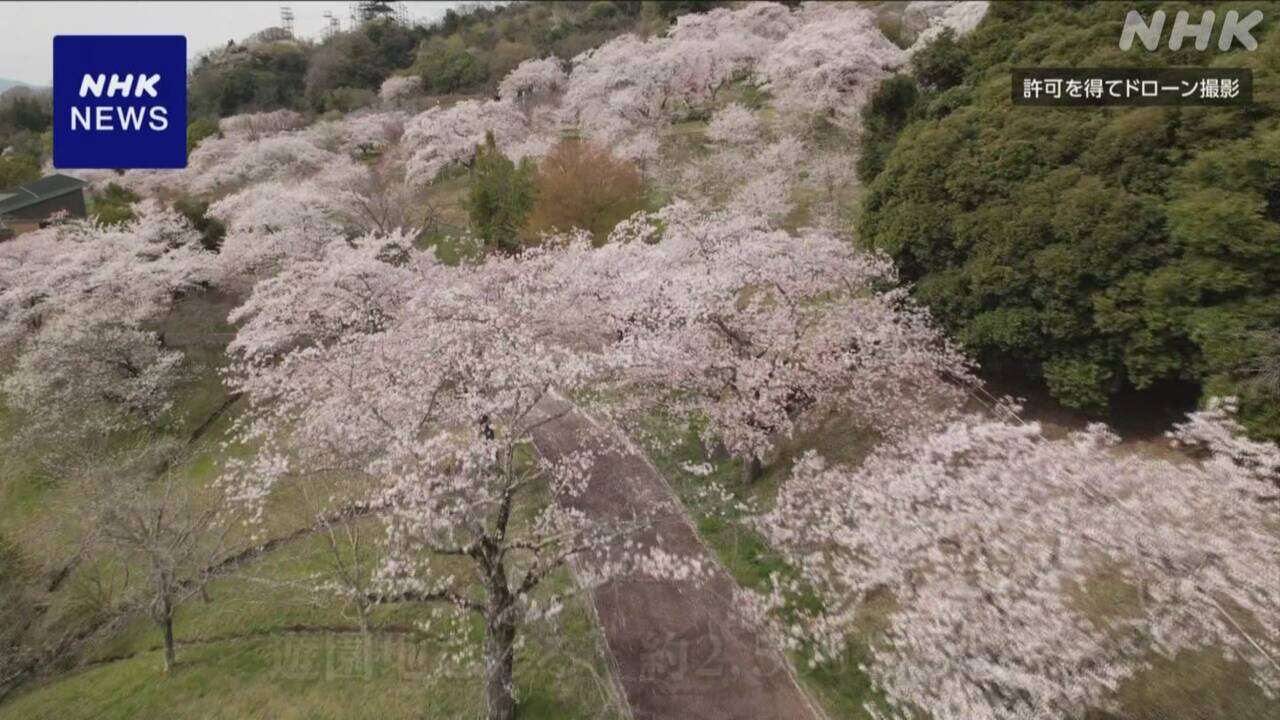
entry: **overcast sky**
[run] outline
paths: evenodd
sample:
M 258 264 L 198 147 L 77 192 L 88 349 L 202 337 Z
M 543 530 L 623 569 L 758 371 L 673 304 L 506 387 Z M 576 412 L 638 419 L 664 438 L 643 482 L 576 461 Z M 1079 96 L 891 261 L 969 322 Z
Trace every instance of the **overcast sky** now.
M 50 85 L 52 74 L 52 37 L 58 34 L 178 34 L 187 36 L 189 53 L 193 56 L 213 47 L 223 45 L 230 39 L 239 40 L 263 28 L 280 25 L 280 9 L 283 4 L 291 7 L 295 15 L 295 33 L 303 37 L 317 37 L 328 23 L 322 16 L 327 10 L 342 19 L 344 29 L 348 26 L 351 2 L 290 2 L 286 0 L 273 2 L 0 2 L 0 77 L 37 85 Z M 446 8 L 459 2 L 406 2 L 411 17 L 420 21 L 440 17 Z

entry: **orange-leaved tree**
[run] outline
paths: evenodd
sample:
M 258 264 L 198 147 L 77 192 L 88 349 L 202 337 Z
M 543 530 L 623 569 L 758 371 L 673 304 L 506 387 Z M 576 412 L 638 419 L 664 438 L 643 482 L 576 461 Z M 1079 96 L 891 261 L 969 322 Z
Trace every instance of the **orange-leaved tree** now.
M 643 179 L 634 164 L 614 157 L 607 149 L 579 139 L 564 139 L 540 163 L 536 177 L 537 201 L 527 227 L 531 236 L 578 228 L 591 232 L 597 244 L 603 242 L 617 223 L 645 206 L 645 191 Z

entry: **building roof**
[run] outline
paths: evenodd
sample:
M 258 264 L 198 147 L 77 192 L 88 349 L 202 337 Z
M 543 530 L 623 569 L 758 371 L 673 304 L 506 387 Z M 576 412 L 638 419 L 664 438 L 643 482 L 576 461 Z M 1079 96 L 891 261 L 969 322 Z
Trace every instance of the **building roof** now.
M 53 174 L 14 189 L 9 194 L 0 194 L 0 215 L 16 211 L 34 204 L 80 190 L 89 184 L 84 181 L 70 176 L 59 174 Z

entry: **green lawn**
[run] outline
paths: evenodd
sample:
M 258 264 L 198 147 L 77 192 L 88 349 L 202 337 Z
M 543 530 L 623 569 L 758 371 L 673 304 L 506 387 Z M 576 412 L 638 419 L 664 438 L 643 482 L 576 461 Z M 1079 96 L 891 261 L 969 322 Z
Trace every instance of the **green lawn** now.
M 399 638 L 377 638 L 364 647 L 359 636 L 283 635 L 181 647 L 178 671 L 170 678 L 160 674 L 160 652 L 152 652 L 78 671 L 33 689 L 0 707 L 0 717 L 9 720 L 48 720 L 162 718 L 240 719 L 245 718 L 441 718 L 465 716 L 475 711 L 475 684 L 460 679 L 432 680 L 410 676 L 416 671 L 400 662 L 407 646 Z
M 372 636 L 362 639 L 357 617 L 331 596 L 310 591 L 332 560 L 326 537 L 318 533 L 287 543 L 209 584 L 207 603 L 196 597 L 179 608 L 175 622 L 178 670 L 171 678 L 161 674 L 161 632 L 141 614 L 85 649 L 81 668 L 58 672 L 20 689 L 0 706 L 0 720 L 103 718 L 449 718 L 481 716 L 483 699 L 476 664 L 445 669 L 442 661 L 463 650 L 474 656 L 481 645 L 481 626 L 473 617 L 463 621 L 463 639 L 446 647 L 422 630 L 433 614 L 421 605 L 397 604 L 375 609 Z M 583 598 L 570 598 L 557 620 L 528 627 L 517 655 L 517 688 L 521 718 L 619 718 L 618 701 L 592 608 Z M 27 556 L 53 565 L 71 554 L 76 534 L 75 485 L 47 480 L 37 463 L 42 447 L 0 457 L 0 532 Z M 43 597 L 49 609 L 31 621 L 36 635 L 87 622 L 118 590 L 124 567 L 108 558 L 80 563 L 58 590 Z M 196 373 L 180 395 L 172 433 L 185 438 L 226 399 L 218 377 L 221 353 L 198 345 L 188 350 Z M 278 487 L 268 502 L 262 538 L 253 539 L 238 525 L 228 530 L 226 553 L 311 525 L 314 511 L 297 487 Z M 189 459 L 177 470 L 185 482 L 201 487 L 216 480 L 228 452 L 247 453 L 253 450 L 223 444 L 240 409 L 238 405 L 221 414 L 193 446 Z M 571 589 L 573 579 L 566 571 L 547 580 L 546 591 Z M 355 524 L 367 540 L 384 536 L 379 524 L 369 520 Z M 435 570 L 467 578 L 471 569 L 435 562 Z M 311 495 L 327 496 L 335 487 L 311 486 Z M 15 420 L 0 413 L 0 434 Z M 529 499 L 533 506 L 549 500 L 544 491 Z M 193 315 L 209 315 L 208 308 L 192 307 Z
M 161 674 L 160 633 L 150 621 L 140 616 L 88 653 L 89 667 L 49 678 L 24 690 L 0 708 L 0 720 L 103 718 L 449 718 L 478 716 L 482 697 L 475 667 L 444 668 L 440 660 L 459 648 L 479 648 L 480 626 L 472 619 L 461 645 L 444 647 L 417 630 L 429 616 L 424 607 L 407 604 L 382 607 L 374 615 L 374 632 L 366 642 L 358 632 L 357 621 L 330 598 L 306 593 L 299 586 L 324 568 L 328 551 L 321 537 L 315 536 L 280 548 L 236 574 L 211 583 L 209 604 L 196 599 L 181 607 L 174 627 L 178 642 L 178 670 L 172 678 Z M 531 626 L 516 661 L 521 718 L 583 718 L 616 717 L 613 689 L 592 609 L 581 599 L 572 599 L 553 627 Z M 565 573 L 552 579 L 550 586 L 565 590 L 573 580 Z

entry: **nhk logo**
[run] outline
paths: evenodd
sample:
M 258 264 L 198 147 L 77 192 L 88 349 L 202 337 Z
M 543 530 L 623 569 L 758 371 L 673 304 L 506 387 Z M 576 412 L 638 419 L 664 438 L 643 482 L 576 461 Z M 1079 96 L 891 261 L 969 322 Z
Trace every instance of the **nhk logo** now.
M 1217 15 L 1211 10 L 1204 11 L 1198 23 L 1190 23 L 1190 12 L 1183 10 L 1177 12 L 1168 40 L 1168 49 L 1178 51 L 1186 40 L 1193 40 L 1196 51 L 1204 51 L 1209 47 Z M 1155 52 L 1159 47 L 1166 19 L 1166 13 L 1162 10 L 1154 11 L 1150 22 L 1146 21 L 1140 12 L 1131 9 L 1126 17 L 1119 43 L 1120 50 L 1130 50 L 1136 36 L 1148 51 Z M 1221 51 L 1228 51 L 1236 41 L 1248 51 L 1256 51 L 1257 43 L 1250 31 L 1265 18 L 1261 10 L 1255 10 L 1242 17 L 1238 10 L 1229 10 L 1225 14 L 1218 36 L 1217 48 Z
M 159 105 L 147 107 L 125 107 L 105 105 L 71 107 L 71 129 L 80 129 L 110 131 L 118 128 L 122 130 L 142 130 L 144 118 L 148 119 L 147 126 L 152 131 L 160 132 L 168 128 L 167 108 Z M 84 74 L 79 91 L 79 98 L 93 97 L 98 98 L 104 97 L 104 85 L 106 86 L 105 97 L 130 97 L 130 90 L 134 98 L 148 97 L 158 98 L 156 87 L 162 77 L 158 74 L 138 76 L 136 86 L 134 75 L 128 73 L 122 78 L 114 73 L 108 82 L 106 74 L 95 75 Z
M 186 39 L 181 36 L 57 36 L 54 40 L 54 166 L 61 168 L 180 168 L 186 166 Z

